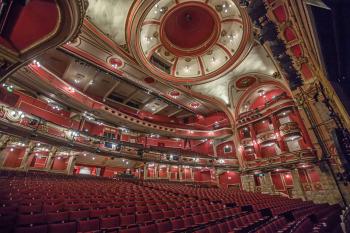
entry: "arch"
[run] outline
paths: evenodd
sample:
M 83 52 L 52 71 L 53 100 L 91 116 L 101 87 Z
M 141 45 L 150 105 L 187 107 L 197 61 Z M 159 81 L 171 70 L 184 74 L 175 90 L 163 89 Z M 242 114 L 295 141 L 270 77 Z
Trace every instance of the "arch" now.
M 238 119 L 239 115 L 239 112 L 243 104 L 251 94 L 260 88 L 264 86 L 275 86 L 283 90 L 284 91 L 291 97 L 293 96 L 292 93 L 288 87 L 284 85 L 280 82 L 271 79 L 267 80 L 266 79 L 259 82 L 259 81 L 251 86 L 246 90 L 244 92 L 242 96 L 241 95 L 235 107 L 235 111 L 234 115 L 235 119 Z
M 88 2 L 84 0 L 71 1 L 61 0 L 55 1 L 32 1 L 23 5 L 19 5 L 19 10 L 13 10 L 17 14 L 16 21 L 5 25 L 8 31 L 6 39 L 1 38 L 0 47 L 1 54 L 0 58 L 4 61 L 0 71 L 1 81 L 5 79 L 25 64 L 30 60 L 48 50 L 56 47 L 72 40 L 78 36 L 84 17 Z M 41 27 L 42 20 L 49 20 L 50 22 L 47 27 Z M 2 45 L 5 43 L 11 46 L 11 48 Z M 48 12 L 41 9 L 50 9 Z M 31 30 L 24 30 L 29 27 Z M 36 33 L 39 29 L 40 33 Z

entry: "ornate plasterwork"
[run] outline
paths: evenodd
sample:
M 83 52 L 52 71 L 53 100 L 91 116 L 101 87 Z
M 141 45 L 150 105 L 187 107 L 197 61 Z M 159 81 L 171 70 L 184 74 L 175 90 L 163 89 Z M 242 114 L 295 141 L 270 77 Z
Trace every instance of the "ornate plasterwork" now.
M 137 14 L 139 21 L 133 20 L 130 37 L 130 47 L 135 56 L 146 69 L 154 75 L 167 81 L 179 83 L 198 83 L 208 81 L 219 77 L 224 73 L 231 69 L 245 56 L 251 36 L 251 29 L 248 18 L 245 12 L 237 6 L 234 1 L 210 0 L 212 1 L 177 1 L 161 0 L 150 3 L 140 3 Z M 196 18 L 196 12 L 202 12 L 207 20 L 213 28 L 213 32 L 204 43 L 200 44 L 191 48 L 179 47 L 178 39 L 185 37 L 201 37 L 206 25 L 198 24 Z M 181 31 L 176 39 L 173 38 L 169 39 L 167 35 L 169 30 L 165 27 L 168 25 L 176 25 L 181 23 L 185 24 L 185 26 L 180 26 L 175 30 Z M 184 33 L 193 27 L 194 27 L 193 33 Z

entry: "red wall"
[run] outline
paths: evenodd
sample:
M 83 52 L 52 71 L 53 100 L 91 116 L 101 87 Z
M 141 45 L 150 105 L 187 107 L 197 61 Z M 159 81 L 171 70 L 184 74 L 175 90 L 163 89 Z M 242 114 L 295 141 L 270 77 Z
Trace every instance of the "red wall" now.
M 213 144 L 210 143 L 210 140 L 203 142 L 196 140 L 191 140 L 191 151 L 207 155 L 214 155 Z
M 26 149 L 20 148 L 13 148 L 13 151 L 11 151 L 11 148 L 6 148 L 3 153 L 3 154 L 6 158 L 4 163 L 4 167 L 8 167 L 15 168 L 20 166 L 22 161 L 25 150 Z
M 280 173 L 275 173 L 277 174 L 271 174 L 272 181 L 276 190 L 279 191 L 285 191 L 285 188 L 283 183 L 282 178 Z
M 229 185 L 235 185 L 239 184 L 240 187 L 241 185 L 241 183 L 240 174 L 236 172 L 227 171 L 219 176 L 219 182 L 221 187 L 228 188 Z
M 284 91 L 280 89 L 275 89 L 277 90 L 268 91 L 270 92 L 265 93 L 266 98 L 262 97 L 264 96 L 260 96 L 250 105 L 250 109 L 254 109 L 264 107 L 266 102 L 271 100 L 273 98 L 271 97 L 277 96 L 283 93 Z
M 260 150 L 262 158 L 268 158 L 276 155 L 276 151 L 274 145 L 270 146 L 260 147 Z
M 58 159 L 58 157 L 55 157 L 54 162 L 53 160 L 52 170 L 65 170 L 67 168 L 68 158 L 64 158 Z
M 210 182 L 211 180 L 211 175 L 210 170 L 205 170 L 195 169 L 193 170 L 194 174 L 194 181 L 201 182 Z
M 45 168 L 47 158 L 45 157 L 38 158 L 37 156 L 31 156 L 32 158 L 31 165 L 29 166 L 36 168 Z
M 217 157 L 232 158 L 236 158 L 236 156 L 234 144 L 232 141 L 228 141 L 218 145 L 216 149 Z M 231 147 L 231 152 L 227 153 L 224 152 L 224 148 L 227 146 Z

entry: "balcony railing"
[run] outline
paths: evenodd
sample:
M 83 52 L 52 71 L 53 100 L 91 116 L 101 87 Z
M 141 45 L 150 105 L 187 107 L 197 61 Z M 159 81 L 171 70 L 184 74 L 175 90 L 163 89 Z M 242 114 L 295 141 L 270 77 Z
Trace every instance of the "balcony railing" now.
M 307 149 L 306 150 L 302 150 L 293 152 L 289 152 L 274 156 L 266 158 L 262 158 L 256 159 L 252 161 L 246 161 L 245 163 L 247 167 L 247 169 L 253 169 L 265 167 L 264 168 L 279 166 L 291 163 L 291 164 L 311 161 L 317 159 L 313 150 Z
M 145 154 L 143 151 L 143 145 L 134 143 L 118 142 L 99 137 L 95 137 L 91 136 L 65 128 L 32 115 L 26 114 L 16 109 L 11 108 L 3 104 L 0 104 L 0 121 L 4 124 L 3 128 L 11 125 L 15 128 L 18 135 L 22 136 L 25 132 L 34 137 L 40 136 L 46 140 L 53 141 L 57 144 L 70 147 L 74 146 L 78 149 L 82 149 L 96 153 L 104 153 L 110 156 L 121 157 L 142 161 L 156 162 L 170 164 L 197 166 L 214 166 L 234 169 L 238 169 L 238 165 L 219 164 L 215 164 L 213 160 L 215 158 L 202 157 L 200 163 L 196 162 L 186 162 L 182 159 L 183 155 L 179 155 L 180 159 L 177 161 L 164 160 L 159 152 L 148 149 Z M 106 147 L 106 143 L 111 145 L 111 147 Z M 15 134 L 15 132 L 11 129 L 11 133 Z

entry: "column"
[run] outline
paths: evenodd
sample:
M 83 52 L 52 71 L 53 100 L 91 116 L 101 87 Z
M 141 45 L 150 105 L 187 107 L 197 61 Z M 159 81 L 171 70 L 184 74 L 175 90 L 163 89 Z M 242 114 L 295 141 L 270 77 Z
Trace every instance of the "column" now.
M 170 171 L 170 167 L 171 166 L 167 165 L 167 179 L 170 179 L 171 177 Z
M 73 173 L 75 162 L 75 155 L 71 155 L 69 158 L 67 165 L 66 172 L 66 174 L 70 175 L 74 174 Z
M 179 180 L 181 181 L 183 178 L 183 169 L 182 165 L 179 165 L 178 169 L 179 173 Z
M 159 178 L 159 164 L 155 164 L 154 167 L 154 178 L 157 179 Z
M 10 137 L 7 135 L 2 135 L 0 139 L 0 168 L 4 166 L 3 165 L 5 161 L 5 156 L 4 151 L 9 143 L 10 141 Z
M 321 166 L 321 164 L 318 166 L 314 166 L 314 168 L 318 173 L 320 177 L 320 181 L 322 188 L 322 192 L 318 191 L 312 192 L 312 200 L 316 203 L 323 203 L 327 202 L 331 204 L 342 203 L 342 199 L 340 193 L 338 189 L 335 181 L 328 167 L 325 167 L 321 170 L 319 166 Z M 349 190 L 347 189 L 343 189 L 343 194 L 345 194 L 345 199 L 349 198 Z M 344 187 L 340 187 L 342 186 L 341 184 L 339 188 L 344 188 Z
M 252 124 L 250 124 L 249 127 L 251 137 L 253 141 L 253 144 L 256 155 L 257 158 L 261 158 L 262 157 L 261 155 L 260 146 L 257 141 L 255 130 Z
M 238 159 L 238 160 L 240 167 L 245 168 L 246 166 L 245 161 L 243 157 L 243 152 L 241 144 L 241 138 L 239 136 L 239 132 L 236 127 L 234 130 L 234 134 L 233 139 L 234 145 L 236 152 L 236 156 Z
M 265 193 L 273 194 L 274 192 L 274 187 L 271 176 L 271 172 L 268 172 L 264 174 L 265 175 L 261 177 L 261 186 L 262 190 L 261 191 Z
M 144 166 L 144 180 L 148 179 L 147 178 L 148 172 L 148 167 L 146 163 Z
M 192 167 L 190 169 L 191 179 L 193 182 L 194 178 L 193 169 Z
M 305 142 L 308 146 L 308 147 L 312 148 L 313 146 L 313 145 L 307 130 L 305 126 L 302 118 L 297 107 L 295 107 L 293 108 L 293 112 L 295 115 L 295 120 L 296 120 L 298 125 L 302 132 L 303 138 Z
M 293 188 L 292 192 L 293 198 L 302 198 L 303 200 L 307 200 L 307 197 L 302 185 L 300 181 L 300 178 L 297 167 L 291 170 L 291 171 L 293 182 Z
M 33 151 L 35 147 L 35 143 L 32 141 L 31 141 L 25 151 L 21 162 L 20 169 L 27 171 L 29 169 L 31 161 L 31 159 L 29 159 L 29 158 Z
M 282 153 L 287 152 L 288 152 L 288 147 L 287 147 L 285 142 L 283 138 L 280 133 L 279 126 L 280 128 L 280 123 L 278 119 L 277 119 L 275 115 L 271 115 L 270 118 L 274 128 L 274 132 L 277 138 L 277 141 Z
M 46 161 L 45 170 L 49 170 L 47 171 L 51 170 L 52 165 L 54 160 L 54 157 L 57 151 L 57 147 L 53 146 L 50 151 L 48 157 Z
M 242 175 L 241 177 L 241 181 L 243 190 L 248 191 L 254 192 L 255 190 L 254 178 L 253 175 L 247 174 L 246 175 Z

